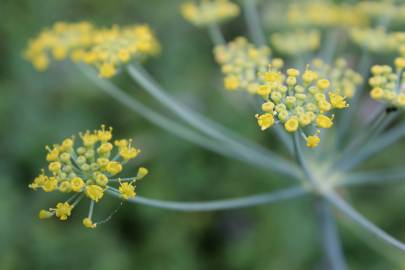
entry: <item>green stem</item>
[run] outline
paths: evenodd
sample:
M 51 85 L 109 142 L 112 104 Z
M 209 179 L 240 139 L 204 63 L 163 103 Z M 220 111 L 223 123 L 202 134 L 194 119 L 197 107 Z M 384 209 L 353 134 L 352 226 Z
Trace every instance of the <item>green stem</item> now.
M 337 182 L 336 185 L 341 186 L 346 186 L 366 184 L 384 184 L 390 181 L 405 181 L 405 170 L 402 168 L 393 168 L 391 169 L 380 170 L 374 171 L 365 171 L 353 173 L 346 175 L 343 181 Z
M 341 243 L 332 210 L 329 202 L 322 198 L 318 198 L 316 202 L 317 214 L 318 221 L 321 229 L 322 236 L 322 243 L 326 254 L 328 265 L 330 266 L 329 270 L 343 270 L 347 269 L 347 267 L 342 249 Z
M 226 42 L 226 41 L 222 33 L 218 24 L 212 23 L 212 24 L 208 26 L 208 32 L 212 42 L 213 42 L 214 46 L 224 45 Z
M 204 202 L 188 202 L 166 201 L 146 198 L 139 196 L 129 199 L 128 202 L 141 204 L 157 208 L 165 209 L 188 212 L 199 212 L 214 211 L 235 209 L 249 207 L 277 202 L 302 196 L 308 192 L 300 187 L 293 187 L 278 191 L 234 199 L 229 199 Z M 120 198 L 119 191 L 113 188 L 109 188 L 106 192 L 116 197 Z
M 336 170 L 342 171 L 347 171 L 353 168 L 371 156 L 389 146 L 405 136 L 405 124 L 403 124 L 386 132 L 381 136 L 375 140 L 370 144 L 348 157 L 336 166 Z
M 200 135 L 182 125 L 177 123 L 166 117 L 156 112 L 134 99 L 109 81 L 101 78 L 91 69 L 80 65 L 79 67 L 84 74 L 102 90 L 102 91 L 130 109 L 154 124 L 182 138 L 202 147 L 226 156 L 235 156 L 230 152 Z
M 343 199 L 337 194 L 333 192 L 329 192 L 324 194 L 326 199 L 338 209 L 345 215 L 375 237 L 381 240 L 387 244 L 393 247 L 402 251 L 405 251 L 405 244 L 390 235 L 371 222 L 363 216 L 353 208 Z
M 262 46 L 266 45 L 266 38 L 260 22 L 260 17 L 257 8 L 257 1 L 255 0 L 244 0 L 243 5 L 244 5 L 245 17 L 248 29 L 250 34 L 253 41 L 256 45 Z

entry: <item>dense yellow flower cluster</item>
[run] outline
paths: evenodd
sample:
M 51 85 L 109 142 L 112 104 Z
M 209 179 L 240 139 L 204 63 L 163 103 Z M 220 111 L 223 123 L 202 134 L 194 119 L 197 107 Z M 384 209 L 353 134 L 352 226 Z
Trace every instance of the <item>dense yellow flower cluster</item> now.
M 348 67 L 347 61 L 341 58 L 340 58 L 335 61 L 333 65 L 329 65 L 320 59 L 314 59 L 311 65 L 314 69 L 319 75 L 321 77 L 329 79 L 335 91 L 340 95 L 345 97 L 349 99 L 353 97 L 355 93 L 356 89 L 363 81 L 363 79 L 361 75 Z
M 221 66 L 222 72 L 224 75 L 224 85 L 225 89 L 233 91 L 233 90 L 242 89 L 254 94 L 258 87 L 258 73 L 265 71 L 269 63 L 270 49 L 266 46 L 259 48 L 250 43 L 244 37 L 239 37 L 226 45 L 217 46 L 214 50 L 215 59 Z
M 330 113 L 335 109 L 346 109 L 348 105 L 344 97 L 333 87 L 328 79 L 322 77 L 308 66 L 301 76 L 300 71 L 296 69 L 288 69 L 285 74 L 280 71 L 280 67 L 275 67 L 270 65 L 267 71 L 260 74 L 263 81 L 256 93 L 263 98 L 264 102 L 262 106 L 263 113 L 260 115 L 256 115 L 257 121 L 263 131 L 278 123 L 282 123 L 287 131 L 291 133 L 301 131 L 307 142 L 307 146 L 312 148 L 317 146 L 320 141 L 318 134 L 320 128 L 327 129 L 332 127 L 334 116 Z M 304 130 L 313 134 L 306 137 Z
M 329 3 L 322 1 L 305 1 L 304 3 L 294 4 L 289 6 L 287 17 L 289 24 L 301 26 L 331 27 L 350 27 L 367 25 L 368 20 L 362 16 L 361 17 L 353 6 L 340 4 L 341 5 Z
M 58 203 L 55 208 L 40 211 L 39 215 L 40 219 L 52 217 L 54 215 L 61 220 L 65 220 L 70 216 L 73 209 L 82 198 L 84 196 L 88 197 L 93 203 L 99 201 L 103 198 L 105 190 L 109 189 L 111 184 L 119 184 L 119 191 L 123 199 L 127 199 L 135 197 L 135 182 L 143 178 L 148 172 L 146 168 L 139 168 L 137 176 L 129 178 L 118 179 L 114 178 L 121 172 L 125 163 L 132 159 L 136 158 L 141 151 L 131 145 L 131 140 L 118 140 L 112 143 L 112 128 L 106 129 L 103 125 L 100 130 L 96 130 L 92 132 L 88 131 L 79 134 L 80 140 L 79 145 L 75 146 L 75 137 L 71 137 L 64 140 L 61 144 L 53 145 L 53 147 L 45 147 L 48 151 L 46 158 L 48 165 L 49 174 L 46 174 L 44 169 L 34 180 L 29 186 L 34 190 L 41 189 L 45 192 L 57 192 L 74 194 L 67 201 Z M 91 221 L 91 213 L 83 222 L 86 227 L 93 228 L 97 225 Z
M 30 41 L 28 47 L 25 52 L 25 57 L 30 60 L 36 69 L 40 71 L 47 69 L 51 60 L 52 59 L 59 60 L 63 60 L 72 55 L 76 50 L 80 50 L 83 48 L 88 48 L 93 43 L 92 38 L 94 30 L 94 26 L 87 22 L 69 23 L 61 22 L 57 22 L 49 29 L 45 29 L 34 39 Z
M 397 51 L 401 46 L 405 45 L 405 32 L 387 32 L 385 28 L 379 27 L 377 28 L 355 28 L 351 30 L 350 36 L 353 42 L 360 47 L 368 50 L 374 53 L 391 53 Z
M 239 15 L 240 11 L 239 6 L 232 2 L 228 0 L 204 0 L 197 2 L 188 2 L 184 3 L 181 7 L 181 12 L 184 18 L 191 23 L 197 26 L 205 26 L 209 25 L 213 23 L 219 23 L 233 18 Z
M 272 44 L 277 51 L 285 55 L 293 56 L 304 53 L 314 51 L 318 49 L 320 45 L 320 32 L 316 30 L 305 31 L 303 30 L 298 30 L 298 31 L 278 33 L 271 34 L 271 40 Z
M 160 49 L 159 44 L 150 28 L 146 25 L 136 25 L 123 27 L 113 26 L 110 28 L 97 28 L 87 22 L 72 23 L 58 22 L 53 25 L 50 29 L 46 29 L 41 32 L 37 38 L 31 40 L 25 52 L 25 56 L 34 66 L 37 70 L 42 71 L 48 67 L 51 59 L 58 60 L 62 60 L 69 58 L 75 62 L 83 62 L 94 65 L 98 70 L 100 76 L 108 78 L 115 75 L 120 65 L 124 64 L 133 59 L 141 59 L 156 54 Z
M 395 73 L 391 66 L 385 65 L 374 65 L 371 69 L 372 76 L 369 80 L 369 83 L 372 88 L 370 95 L 372 99 L 383 102 L 389 105 L 401 108 L 405 108 L 405 90 L 404 86 L 405 80 L 405 75 L 403 71 L 405 67 L 405 57 L 399 57 L 395 59 Z

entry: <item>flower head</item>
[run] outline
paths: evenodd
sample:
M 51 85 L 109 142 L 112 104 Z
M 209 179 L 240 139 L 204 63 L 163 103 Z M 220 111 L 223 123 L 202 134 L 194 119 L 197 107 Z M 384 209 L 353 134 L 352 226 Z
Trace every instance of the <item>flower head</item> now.
M 95 66 L 98 70 L 100 76 L 107 78 L 114 76 L 122 65 L 127 63 L 133 59 L 141 60 L 159 52 L 160 48 L 159 44 L 149 26 L 145 25 L 136 25 L 121 27 L 117 26 L 113 26 L 109 28 L 97 28 L 88 22 L 71 23 L 59 22 L 54 24 L 52 28 L 43 30 L 37 37 L 30 42 L 25 52 L 25 57 L 33 64 L 36 69 L 41 71 L 46 69 L 52 59 L 59 61 L 69 58 L 74 62 L 83 62 Z
M 405 58 L 401 57 L 397 57 L 395 61 L 395 70 L 387 65 L 374 65 L 371 69 L 372 76 L 369 80 L 369 83 L 372 88 L 370 95 L 372 99 L 382 102 L 388 105 L 404 109 L 405 107 L 405 89 L 404 85 L 405 81 L 405 75 L 403 71 L 405 67 Z
M 316 30 L 305 31 L 301 30 L 299 31 L 289 32 L 275 33 L 271 35 L 271 41 L 276 51 L 277 51 L 285 55 L 292 56 L 317 50 L 320 45 L 320 32 Z
M 381 27 L 375 28 L 355 28 L 351 30 L 350 35 L 351 39 L 356 45 L 373 53 L 381 54 L 386 53 L 390 53 L 398 51 L 401 46 L 405 44 L 405 32 L 387 32 L 385 28 Z
M 70 23 L 62 22 L 56 22 L 51 28 L 43 30 L 35 39 L 31 40 L 25 52 L 25 56 L 34 66 L 37 70 L 42 71 L 48 68 L 51 59 L 58 60 L 63 60 L 76 54 L 86 48 L 87 48 L 93 43 L 92 36 L 95 30 L 94 26 L 87 22 Z
M 78 140 L 73 136 L 64 140 L 61 144 L 57 144 L 52 147 L 46 147 L 48 154 L 46 159 L 49 163 L 48 168 L 49 174 L 44 169 L 34 180 L 29 186 L 34 190 L 41 189 L 46 192 L 58 192 L 72 194 L 72 196 L 64 202 L 58 203 L 55 208 L 39 211 L 39 218 L 43 219 L 55 216 L 62 220 L 66 220 L 70 216 L 73 209 L 83 197 L 89 198 L 93 204 L 99 202 L 104 196 L 106 190 L 110 190 L 121 193 L 123 198 L 127 199 L 135 196 L 135 185 L 136 181 L 144 177 L 148 172 L 146 168 L 140 167 L 136 176 L 120 181 L 111 177 L 120 173 L 125 163 L 133 159 L 137 156 L 134 152 L 139 153 L 139 150 L 132 145 L 132 140 L 119 140 L 115 142 L 115 146 L 110 142 L 112 139 L 112 128 L 107 129 L 103 125 L 100 130 L 90 131 L 79 133 Z M 89 228 L 93 228 L 97 225 L 91 221 L 91 214 L 87 219 L 83 220 L 83 224 Z M 113 183 L 119 183 L 119 190 L 112 188 Z M 130 183 L 123 182 L 121 181 L 129 181 Z M 126 154 L 122 154 L 123 150 Z
M 240 37 L 225 45 L 217 46 L 214 51 L 216 61 L 221 65 L 222 72 L 224 75 L 224 87 L 228 90 L 233 90 L 242 89 L 252 93 L 256 93 L 258 87 L 257 78 L 258 71 L 259 72 L 265 71 L 269 62 L 270 50 L 268 47 L 264 46 L 260 48 L 256 47 L 248 42 L 245 38 Z
M 324 27 L 343 27 L 362 26 L 368 24 L 368 19 L 364 16 L 360 16 L 356 9 L 352 6 L 348 5 L 342 5 L 321 1 L 301 1 L 296 4 L 290 5 L 287 14 L 288 23 L 292 25 Z
M 342 58 L 338 58 L 332 65 L 327 64 L 322 60 L 317 58 L 312 61 L 311 66 L 322 78 L 327 78 L 334 89 L 334 93 L 329 93 L 330 98 L 332 103 L 334 103 L 339 107 L 345 107 L 342 105 L 346 105 L 344 101 L 339 98 L 341 97 L 345 97 L 349 99 L 353 97 L 356 91 L 356 89 L 363 81 L 362 76 L 349 67 L 346 60 Z M 340 94 L 335 96 L 335 93 Z
M 213 23 L 217 23 L 229 20 L 239 15 L 240 11 L 239 6 L 232 2 L 228 0 L 202 0 L 204 1 L 194 2 L 188 2 L 184 3 L 181 7 L 181 12 L 183 17 L 188 21 L 193 24 L 197 26 L 206 26 Z
M 309 66 L 302 72 L 296 69 L 288 69 L 285 73 L 281 72 L 281 68 L 270 65 L 268 70 L 260 74 L 262 82 L 258 89 L 258 95 L 262 97 L 264 101 L 262 108 L 264 113 L 256 116 L 258 123 L 262 130 L 270 127 L 276 123 L 282 123 L 286 131 L 292 133 L 306 129 L 321 128 L 325 129 L 333 127 L 333 115 L 330 115 L 334 109 L 343 109 L 348 106 L 346 100 L 329 80 L 310 68 Z M 310 135 L 307 140 L 308 147 L 316 147 L 319 143 L 319 137 L 315 135 Z
M 129 62 L 132 59 L 142 59 L 154 55 L 159 52 L 160 47 L 151 29 L 146 25 L 136 25 L 123 27 L 115 26 L 110 28 L 100 29 L 94 34 L 94 46 L 83 52 L 82 56 L 77 59 L 89 64 L 94 65 L 98 70 L 101 77 L 109 78 L 113 76 L 117 73 L 118 67 Z

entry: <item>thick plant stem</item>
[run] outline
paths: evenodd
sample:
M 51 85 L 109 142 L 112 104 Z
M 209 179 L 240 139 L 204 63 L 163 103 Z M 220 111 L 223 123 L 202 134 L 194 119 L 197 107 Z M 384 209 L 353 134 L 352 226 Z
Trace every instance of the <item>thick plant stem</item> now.
M 212 23 L 212 24 L 208 26 L 208 32 L 212 42 L 215 45 L 213 46 L 223 45 L 227 42 L 226 41 L 222 33 L 218 24 Z
M 234 156 L 232 153 L 228 152 L 223 148 L 191 130 L 154 111 L 136 100 L 127 94 L 109 81 L 100 78 L 90 69 L 84 66 L 79 66 L 82 72 L 104 92 L 133 111 L 137 113 L 149 121 L 162 128 L 182 138 L 202 147 L 226 156 Z
M 128 200 L 128 202 L 141 204 L 157 208 L 187 212 L 199 212 L 216 211 L 243 208 L 278 202 L 302 196 L 308 191 L 300 187 L 293 187 L 278 191 L 245 197 L 234 199 L 230 199 L 202 202 L 186 202 L 168 201 L 145 198 L 140 196 L 137 196 Z M 121 196 L 118 190 L 114 188 L 109 188 L 106 192 L 116 197 L 121 197 Z
M 266 44 L 266 38 L 261 25 L 260 20 L 259 14 L 257 8 L 257 1 L 255 0 L 244 0 L 243 4 L 244 8 L 246 23 L 250 34 L 253 41 L 256 45 L 262 46 Z
M 235 153 L 252 162 L 256 162 L 265 164 L 272 169 L 294 177 L 299 178 L 301 173 L 298 167 L 294 164 L 278 155 L 240 137 L 233 132 L 186 107 L 168 94 L 166 90 L 156 83 L 144 69 L 138 65 L 128 65 L 128 72 L 134 80 L 142 86 L 142 88 L 155 98 L 163 105 L 174 113 L 178 117 L 201 132 L 215 140 L 219 141 L 226 147 L 232 149 Z
M 340 241 L 338 237 L 336 228 L 335 227 L 334 220 L 329 208 L 328 202 L 324 200 L 320 197 L 317 197 L 317 201 L 316 206 L 318 220 L 321 228 L 322 234 L 322 242 L 329 267 L 328 269 L 335 270 L 342 270 L 346 269 L 344 257 L 340 245 Z M 293 136 L 294 148 L 295 155 L 298 163 L 299 163 L 303 170 L 307 180 L 313 189 L 318 189 L 319 185 L 310 170 L 308 166 L 302 151 L 299 139 L 300 139 L 298 132 L 295 132 Z
M 334 216 L 330 206 L 329 202 L 324 199 L 320 197 L 316 201 L 316 206 L 318 222 L 321 230 L 322 236 L 322 244 L 325 251 L 326 255 L 327 262 L 330 267 L 327 269 L 334 270 L 346 270 L 347 268 L 345 259 L 344 254 L 342 250 L 341 243 L 336 225 Z
M 400 181 L 405 181 L 405 170 L 402 168 L 394 168 L 390 169 L 381 170 L 373 171 L 367 171 L 351 173 L 345 176 L 345 178 L 341 181 L 336 183 L 337 186 L 349 186 L 367 184 L 386 184 L 387 182 Z
M 380 239 L 388 245 L 397 249 L 401 251 L 405 252 L 405 244 L 390 235 L 368 220 L 347 203 L 344 199 L 342 199 L 339 195 L 332 191 L 324 193 L 325 198 L 346 216 L 351 220 L 356 223 L 376 238 Z

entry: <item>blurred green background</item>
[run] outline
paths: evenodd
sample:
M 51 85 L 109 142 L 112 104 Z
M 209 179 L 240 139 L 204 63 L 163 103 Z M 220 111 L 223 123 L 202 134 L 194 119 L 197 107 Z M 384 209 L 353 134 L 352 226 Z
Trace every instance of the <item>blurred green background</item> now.
M 107 223 L 94 230 L 85 229 L 80 221 L 87 211 L 87 203 L 82 203 L 66 223 L 54 219 L 41 221 L 36 218 L 39 209 L 51 207 L 62 198 L 58 195 L 30 191 L 27 186 L 45 164 L 45 145 L 57 143 L 67 136 L 88 129 L 94 129 L 104 123 L 113 126 L 116 138 L 134 138 L 136 145 L 143 150 L 141 158 L 128 169 L 135 171 L 137 165 L 142 164 L 150 169 L 150 175 L 137 186 L 138 194 L 147 197 L 172 200 L 204 200 L 235 197 L 264 192 L 291 185 L 293 181 L 217 155 L 182 140 L 152 125 L 101 92 L 70 63 L 53 64 L 48 72 L 38 73 L 21 56 L 29 39 L 35 36 L 42 28 L 60 20 L 70 21 L 87 20 L 101 26 L 115 24 L 148 23 L 155 30 L 163 49 L 161 56 L 147 62 L 146 68 L 180 100 L 239 133 L 276 151 L 281 150 L 273 135 L 259 132 L 253 117 L 254 112 L 242 95 L 226 93 L 222 88 L 220 72 L 213 59 L 211 42 L 205 32 L 195 28 L 183 20 L 178 11 L 181 0 L 151 0 L 80 0 L 37 1 L 31 0 L 3 0 L 0 9 L 0 270 L 46 269 L 160 269 L 175 270 L 196 269 L 324 269 L 312 198 L 306 197 L 273 205 L 215 213 L 180 213 L 156 209 L 139 205 L 127 204 Z M 354 188 L 348 195 L 352 197 L 356 207 L 372 220 L 399 238 L 405 239 L 403 208 L 405 185 L 396 183 L 383 186 L 366 186 Z M 344 249 L 351 269 L 405 269 L 405 258 L 383 252 L 385 248 L 380 242 L 370 240 L 369 234 L 349 229 L 353 226 L 338 215 Z M 130 94 L 157 109 L 165 112 L 123 73 L 113 79 Z M 383 167 L 396 159 L 403 164 L 405 145 L 403 141 L 369 163 L 369 167 Z M 120 202 L 111 198 L 96 205 L 95 220 L 104 219 Z M 245 34 L 245 25 L 241 17 L 223 27 L 228 39 Z

